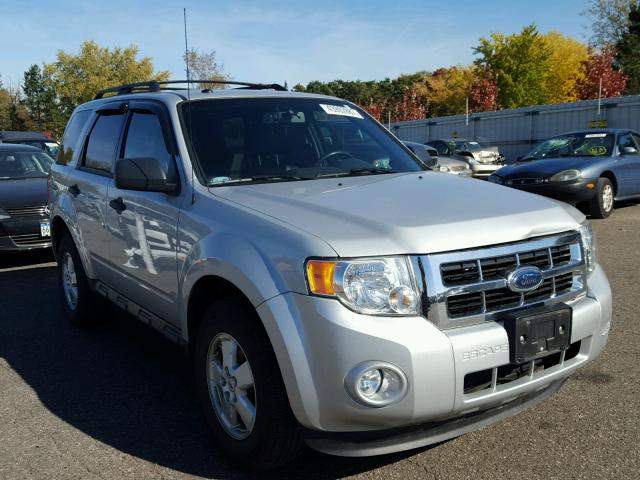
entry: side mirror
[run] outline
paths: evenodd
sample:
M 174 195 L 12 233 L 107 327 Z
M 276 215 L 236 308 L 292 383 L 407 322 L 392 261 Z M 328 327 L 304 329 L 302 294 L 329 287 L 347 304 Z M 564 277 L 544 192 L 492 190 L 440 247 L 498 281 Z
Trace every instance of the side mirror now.
M 434 166 L 437 165 L 438 159 L 439 158 L 430 156 L 424 163 L 430 168 L 436 167 Z
M 634 147 L 630 146 L 626 146 L 621 148 L 620 153 L 622 155 L 636 155 L 638 154 L 638 150 Z
M 115 184 L 117 188 L 125 190 L 162 192 L 167 193 L 175 193 L 177 189 L 177 183 L 175 177 L 166 173 L 160 160 L 153 158 L 134 158 L 130 159 L 121 159 L 117 161 L 115 171 Z

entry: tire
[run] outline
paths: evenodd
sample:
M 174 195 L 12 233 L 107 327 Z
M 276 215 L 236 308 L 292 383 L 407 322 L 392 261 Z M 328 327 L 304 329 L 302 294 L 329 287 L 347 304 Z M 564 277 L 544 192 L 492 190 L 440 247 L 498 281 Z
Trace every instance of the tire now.
M 56 257 L 58 264 L 58 271 L 61 302 L 69 321 L 76 326 L 84 326 L 94 323 L 95 317 L 92 307 L 92 302 L 95 298 L 95 294 L 91 291 L 79 254 L 71 237 L 67 234 L 62 239 L 59 246 Z
M 278 365 L 268 338 L 252 308 L 239 299 L 215 301 L 205 312 L 197 334 L 195 350 L 193 357 L 196 389 L 206 418 L 218 447 L 229 461 L 240 468 L 255 472 L 264 471 L 286 463 L 296 457 L 304 449 L 298 426 L 290 407 Z M 221 352 L 233 352 L 232 346 L 235 341 L 237 354 L 227 353 L 226 358 Z M 251 406 L 255 407 L 253 421 L 250 416 Z
M 595 196 L 589 203 L 589 211 L 593 218 L 602 219 L 606 218 L 613 212 L 614 198 L 614 190 L 611 181 L 607 178 L 600 177 L 597 182 Z

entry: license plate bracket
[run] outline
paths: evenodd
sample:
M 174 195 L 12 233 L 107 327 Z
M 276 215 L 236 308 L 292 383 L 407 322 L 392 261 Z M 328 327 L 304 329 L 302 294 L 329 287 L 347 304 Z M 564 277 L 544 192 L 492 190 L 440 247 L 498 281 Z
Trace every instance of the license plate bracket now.
M 40 222 L 40 236 L 43 237 L 51 237 L 50 222 L 46 221 L 44 222 Z
M 567 349 L 570 344 L 572 320 L 572 308 L 565 304 L 559 304 L 552 307 L 543 307 L 514 313 L 504 321 L 504 326 L 507 331 L 510 345 L 510 362 L 518 364 L 524 363 Z

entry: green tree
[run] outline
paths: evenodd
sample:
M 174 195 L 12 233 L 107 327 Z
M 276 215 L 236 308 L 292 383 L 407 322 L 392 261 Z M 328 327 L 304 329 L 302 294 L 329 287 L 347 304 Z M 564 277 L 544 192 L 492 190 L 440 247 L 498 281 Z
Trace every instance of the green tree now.
M 501 108 L 513 108 L 546 103 L 550 96 L 547 83 L 551 50 L 536 28 L 533 24 L 526 27 L 519 33 L 507 36 L 500 33 L 492 33 L 490 38 L 481 38 L 478 46 L 474 48 L 474 53 L 480 56 L 474 63 L 483 70 L 489 70 L 496 79 L 498 88 L 498 103 Z
M 590 45 L 599 49 L 607 45 L 617 43 L 622 37 L 626 30 L 628 17 L 631 7 L 638 5 L 638 0 L 589 0 L 589 5 L 585 11 L 581 12 L 582 15 L 592 18 L 592 23 L 587 27 L 590 34 Z
M 640 4 L 636 4 L 630 9 L 628 17 L 628 26 L 615 46 L 617 54 L 617 59 L 616 64 L 628 77 L 628 82 L 626 88 L 625 93 L 635 95 L 640 94 Z
M 472 68 L 457 66 L 458 67 L 443 68 L 436 70 L 432 74 L 425 77 L 424 81 L 418 90 L 426 97 L 429 115 L 434 117 L 453 115 L 464 113 L 466 108 L 466 100 L 469 95 L 471 87 L 474 81 L 474 72 Z
M 59 51 L 55 62 L 45 65 L 44 69 L 45 85 L 49 86 L 55 91 L 56 97 L 65 121 L 77 105 L 92 99 L 99 90 L 123 84 L 137 82 L 153 80 L 165 80 L 169 78 L 169 71 L 154 72 L 152 59 L 146 56 L 138 59 L 139 48 L 134 45 L 124 48 L 117 48 L 111 49 L 103 47 L 92 41 L 85 41 L 82 45 L 79 53 L 75 54 Z
M 61 118 L 59 107 L 56 101 L 56 97 L 55 92 L 50 84 L 47 84 L 43 71 L 37 64 L 33 64 L 24 73 L 24 78 L 22 88 L 24 96 L 22 103 L 28 110 L 33 120 L 34 126 L 37 130 L 49 132 L 56 136 L 60 136 L 62 132 L 60 128 Z
M 26 130 L 34 128 L 32 119 L 28 111 L 24 106 L 22 96 L 20 89 L 10 86 L 4 87 L 0 77 L 0 130 L 13 130 L 17 131 Z

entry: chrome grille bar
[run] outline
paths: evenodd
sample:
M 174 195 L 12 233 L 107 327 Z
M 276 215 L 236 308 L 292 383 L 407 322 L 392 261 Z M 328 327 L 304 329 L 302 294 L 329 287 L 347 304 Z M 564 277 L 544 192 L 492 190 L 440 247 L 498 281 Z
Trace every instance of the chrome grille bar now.
M 478 249 L 426 255 L 414 258 L 414 265 L 417 261 L 416 275 L 423 277 L 423 304 L 426 317 L 441 328 L 445 329 L 500 319 L 504 312 L 531 305 L 544 305 L 570 301 L 584 295 L 586 291 L 586 274 L 585 261 L 578 231 L 563 234 L 539 238 L 521 242 Z M 535 290 L 524 293 L 515 293 L 508 288 L 507 275 L 519 265 L 549 265 L 539 269 L 542 273 L 544 282 Z M 457 283 L 461 277 L 465 283 L 450 285 L 443 280 L 442 265 L 448 265 L 447 272 L 451 272 L 451 264 L 460 263 L 461 269 L 466 265 L 477 265 L 478 275 L 471 269 L 462 277 L 453 275 Z M 483 273 L 483 260 L 493 267 L 491 280 L 485 280 Z M 462 314 L 451 314 L 449 300 L 455 301 Z M 560 265 L 554 264 L 554 255 L 563 260 Z M 559 285 L 569 287 L 558 292 Z M 514 257 L 516 262 L 507 258 Z M 473 281 L 467 280 L 474 276 Z

